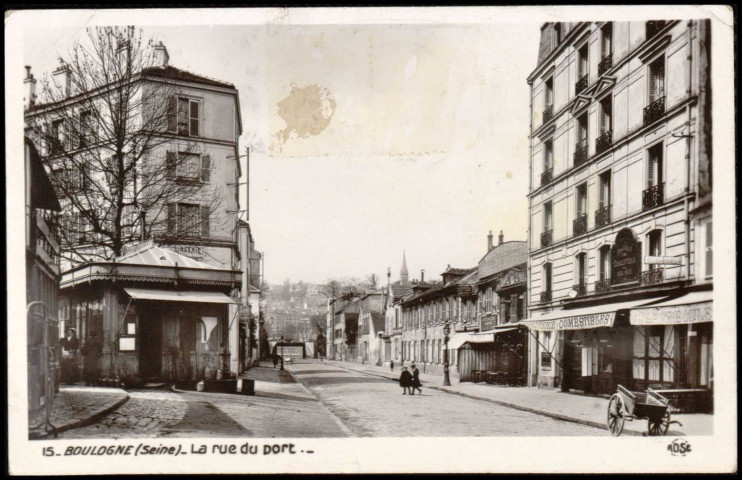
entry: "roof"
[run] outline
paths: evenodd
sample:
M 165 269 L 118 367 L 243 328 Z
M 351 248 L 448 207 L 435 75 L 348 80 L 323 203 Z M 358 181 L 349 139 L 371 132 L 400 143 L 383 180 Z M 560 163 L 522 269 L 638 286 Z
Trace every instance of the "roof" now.
M 525 241 L 509 241 L 496 246 L 482 257 L 479 263 L 478 269 L 480 279 L 484 278 L 503 271 L 510 268 L 518 266 L 527 262 L 528 247 Z
M 198 75 L 183 69 L 178 68 L 171 65 L 167 65 L 162 67 L 149 67 L 142 70 L 142 75 L 145 76 L 180 81 L 185 81 L 220 87 L 233 89 L 236 87 L 232 84 L 201 75 Z
M 115 263 L 140 265 L 163 266 L 172 267 L 176 266 L 180 267 L 219 270 L 217 267 L 193 259 L 162 247 L 158 246 L 151 242 L 145 242 L 124 255 L 120 256 L 115 259 Z
M 346 321 L 351 320 L 351 321 L 355 320 L 357 321 L 359 314 L 358 312 L 346 312 L 345 315 L 345 319 Z
M 476 267 L 468 268 L 454 268 L 448 267 L 445 272 L 444 271 L 442 275 L 466 275 L 470 273 L 474 270 L 476 269 Z
M 412 286 L 408 285 L 392 284 L 391 289 L 393 299 L 396 300 L 401 298 L 411 293 L 412 293 Z

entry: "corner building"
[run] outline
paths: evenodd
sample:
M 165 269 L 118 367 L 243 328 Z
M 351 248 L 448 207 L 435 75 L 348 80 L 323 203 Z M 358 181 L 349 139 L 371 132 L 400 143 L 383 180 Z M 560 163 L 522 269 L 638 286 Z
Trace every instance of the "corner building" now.
M 529 385 L 604 394 L 614 392 L 618 383 L 636 391 L 649 387 L 661 389 L 684 411 L 709 411 L 713 394 L 712 249 L 710 114 L 710 24 L 702 20 L 660 20 L 643 22 L 597 22 L 549 23 L 542 26 L 538 64 L 528 79 L 531 92 L 528 288 L 529 367 Z

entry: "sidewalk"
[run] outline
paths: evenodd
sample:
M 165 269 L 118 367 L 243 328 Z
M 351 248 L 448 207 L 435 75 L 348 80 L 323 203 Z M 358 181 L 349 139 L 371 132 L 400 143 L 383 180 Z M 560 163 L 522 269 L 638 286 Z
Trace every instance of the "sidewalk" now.
M 58 393 L 54 398 L 53 409 L 50 422 L 59 432 L 91 424 L 124 404 L 130 397 L 124 389 L 112 388 L 73 386 L 61 385 Z M 43 424 L 44 420 L 43 416 L 32 421 L 33 425 L 41 425 L 36 429 L 29 429 L 29 439 L 53 438 L 54 432 L 51 428 L 46 432 Z
M 607 398 L 562 392 L 557 390 L 521 387 L 496 386 L 481 383 L 477 384 L 466 382 L 460 383 L 457 378 L 451 376 L 451 387 L 441 387 L 443 376 L 421 373 L 420 378 L 424 388 L 431 388 L 471 398 L 490 402 L 517 409 L 603 429 L 607 431 L 606 422 Z M 672 420 L 680 421 L 682 426 L 675 424 L 671 425 L 667 435 L 674 436 L 713 435 L 713 414 L 679 414 L 672 416 Z M 393 372 L 387 367 L 381 367 L 333 361 L 326 362 L 342 368 L 385 378 L 397 381 L 400 373 L 399 366 Z M 622 435 L 644 435 L 647 431 L 647 420 L 642 420 L 626 421 Z

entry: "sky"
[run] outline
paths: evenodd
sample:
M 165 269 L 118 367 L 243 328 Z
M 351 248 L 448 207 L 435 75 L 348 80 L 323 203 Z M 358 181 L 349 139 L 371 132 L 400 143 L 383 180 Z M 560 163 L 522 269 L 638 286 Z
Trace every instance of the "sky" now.
M 239 92 L 243 125 L 240 149 L 250 146 L 250 221 L 258 250 L 265 254 L 265 279 L 271 284 L 287 280 L 320 283 L 332 278 L 349 277 L 365 278 L 372 273 L 385 282 L 388 266 L 397 281 L 404 250 L 411 278 L 418 278 L 423 268 L 427 279 L 435 279 L 448 267 L 474 267 L 486 251 L 488 232 L 503 232 L 506 240 L 527 240 L 529 89 L 525 79 L 536 66 L 540 22 L 536 23 L 440 24 L 229 25 L 145 26 L 142 33 L 166 44 L 172 65 L 234 84 Z M 25 31 L 23 56 L 37 78 L 53 70 L 74 39 L 84 34 L 84 22 L 73 27 L 59 28 L 45 25 Z

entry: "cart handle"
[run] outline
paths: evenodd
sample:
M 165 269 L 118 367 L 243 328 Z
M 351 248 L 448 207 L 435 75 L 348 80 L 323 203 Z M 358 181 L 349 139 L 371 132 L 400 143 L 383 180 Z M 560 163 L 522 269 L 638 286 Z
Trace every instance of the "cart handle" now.
M 617 390 L 618 392 L 627 396 L 633 400 L 637 399 L 633 392 L 630 391 L 621 385 L 619 383 L 617 386 Z

